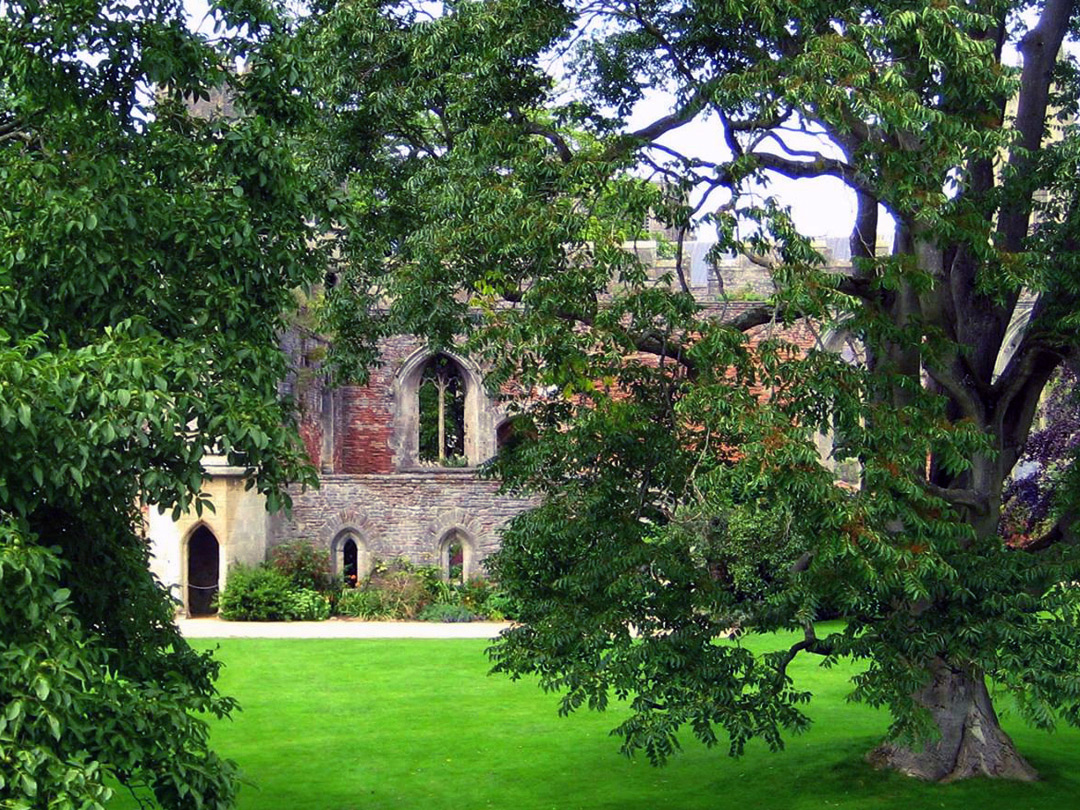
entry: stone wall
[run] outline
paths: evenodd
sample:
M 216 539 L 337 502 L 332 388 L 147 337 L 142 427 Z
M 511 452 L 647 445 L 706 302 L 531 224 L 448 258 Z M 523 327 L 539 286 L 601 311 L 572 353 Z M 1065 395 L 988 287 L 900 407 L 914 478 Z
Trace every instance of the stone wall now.
M 241 468 L 228 467 L 212 458 L 206 466 L 212 477 L 204 483 L 203 490 L 213 504 L 213 511 L 204 510 L 201 516 L 193 510 L 182 515 L 174 522 L 170 513 L 160 514 L 155 506 L 149 504 L 144 513 L 147 536 L 151 543 L 151 569 L 181 602 L 186 610 L 188 602 L 187 583 L 187 542 L 198 527 L 204 526 L 211 531 L 219 544 L 219 587 L 224 587 L 230 567 L 237 564 L 255 565 L 265 560 L 267 543 L 274 521 L 266 511 L 265 498 L 253 489 L 247 489 Z
M 499 529 L 508 520 L 531 504 L 529 500 L 497 494 L 498 482 L 478 479 L 473 471 L 465 469 L 441 469 L 428 471 L 379 475 L 323 475 L 320 490 L 294 494 L 292 517 L 283 520 L 275 532 L 273 544 L 304 538 L 331 552 L 340 571 L 340 546 L 347 535 L 354 539 L 369 562 L 375 559 L 387 561 L 401 556 L 421 565 L 440 565 L 440 546 L 455 529 L 471 544 L 469 574 L 483 574 L 483 561 L 499 547 Z
M 337 573 L 343 570 L 343 548 L 349 538 L 356 543 L 361 574 L 377 559 L 388 561 L 401 557 L 418 564 L 448 568 L 448 546 L 461 543 L 466 576 L 484 575 L 484 561 L 499 547 L 501 527 L 531 504 L 530 500 L 498 494 L 498 483 L 477 477 L 476 466 L 496 454 L 498 430 L 504 421 L 504 411 L 484 392 L 481 369 L 451 352 L 446 353 L 458 366 L 465 387 L 465 468 L 447 467 L 420 461 L 418 450 L 419 400 L 417 394 L 423 368 L 430 355 L 418 339 L 401 335 L 381 342 L 381 357 L 367 384 L 326 388 L 319 366 L 327 345 L 320 337 L 297 330 L 284 337 L 283 345 L 294 370 L 281 389 L 298 404 L 300 435 L 314 464 L 320 471 L 321 487 L 314 491 L 294 490 L 292 515 L 267 515 L 262 497 L 244 489 L 241 470 L 209 469 L 212 477 L 207 486 L 217 510 L 200 517 L 186 514 L 174 524 L 168 516 L 147 515 L 148 534 L 155 555 L 154 568 L 161 579 L 185 596 L 188 538 L 201 525 L 206 525 L 220 545 L 222 587 L 230 564 L 262 562 L 276 544 L 307 538 L 331 553 Z M 711 316 L 727 320 L 761 305 L 761 301 L 721 300 L 695 289 Z M 805 325 L 785 330 L 784 336 L 805 349 L 815 344 L 819 337 Z M 774 327 L 762 326 L 748 336 L 754 346 Z M 724 279 L 726 287 L 744 282 L 737 271 Z M 747 277 L 760 284 L 761 272 L 746 268 Z M 673 269 L 673 262 L 658 260 L 658 272 Z

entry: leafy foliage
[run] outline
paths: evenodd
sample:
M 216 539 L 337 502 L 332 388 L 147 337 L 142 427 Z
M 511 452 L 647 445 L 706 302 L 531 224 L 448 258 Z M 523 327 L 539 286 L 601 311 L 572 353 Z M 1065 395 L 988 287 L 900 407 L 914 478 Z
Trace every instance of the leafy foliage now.
M 1041 393 L 1057 367 L 1077 353 L 1077 131 L 1059 124 L 1076 110 L 1077 70 L 1062 42 L 1076 34 L 1074 2 L 922 2 L 551 3 L 497 0 L 453 3 L 435 20 L 410 3 L 325 3 L 306 33 L 326 78 L 333 165 L 354 192 L 356 275 L 331 294 L 338 311 L 381 270 L 390 323 L 446 346 L 459 333 L 490 369 L 490 388 L 514 396 L 519 437 L 493 468 L 508 488 L 533 492 L 544 503 L 513 521 L 492 572 L 521 608 L 521 621 L 493 649 L 496 668 L 562 692 L 562 709 L 604 708 L 611 695 L 629 700 L 634 713 L 619 730 L 627 747 L 661 761 L 675 749 L 683 726 L 710 746 L 726 733 L 733 754 L 756 736 L 778 749 L 787 732 L 806 728 L 805 693 L 788 680 L 787 665 L 801 652 L 864 661 L 852 698 L 888 707 L 895 721 L 880 761 L 931 778 L 1033 773 L 997 726 L 985 678 L 1018 695 L 1021 714 L 1040 727 L 1079 720 L 1075 590 L 1058 585 L 1080 577 L 1076 547 L 1049 541 L 1042 553 L 1017 553 L 997 535 L 1004 481 L 1020 457 Z M 715 227 L 723 251 L 746 254 L 771 275 L 776 296 L 739 312 L 695 298 L 684 274 L 653 278 L 628 246 L 651 210 L 672 228 Z M 857 207 L 849 268 L 830 267 L 779 201 L 761 192 L 776 177 L 797 181 L 831 177 L 847 186 Z M 750 577 L 761 544 L 739 531 L 739 511 L 762 504 L 785 526 L 772 577 Z M 736 616 L 750 631 L 798 630 L 803 640 L 765 655 L 714 642 Z M 659 140 L 693 120 L 710 125 L 727 150 L 718 156 L 686 154 Z M 632 132 L 627 116 L 649 86 L 669 92 L 669 113 Z M 825 609 L 842 613 L 847 624 L 819 639 L 814 620 Z M 862 347 L 854 363 L 825 349 L 839 333 Z M 576 98 L 560 95 L 545 65 L 565 68 Z M 858 488 L 835 486 L 833 464 L 859 469 Z M 891 251 L 878 249 L 882 209 L 894 222 Z M 1020 50 L 1025 64 L 1014 70 L 1001 60 L 1006 47 Z M 948 699 L 930 699 L 927 690 L 946 682 L 958 685 Z M 820 459 L 815 438 L 831 435 L 830 459 Z M 1030 294 L 1029 317 L 1010 326 Z M 383 139 L 364 138 L 378 122 Z
M 321 560 L 322 555 L 306 541 L 297 541 L 288 547 L 269 564 L 254 566 L 235 565 L 230 568 L 225 588 L 218 598 L 218 610 L 222 618 L 232 621 L 317 621 L 329 618 L 331 611 L 331 599 L 325 588 L 317 589 L 310 587 L 312 568 L 305 563 Z M 301 565 L 288 565 L 300 559 Z
M 337 615 L 368 620 L 380 620 L 393 618 L 384 607 L 382 595 L 378 590 L 368 589 L 359 587 L 342 591 L 337 597 L 334 610 Z
M 275 546 L 271 551 L 271 564 L 276 570 L 285 575 L 295 588 L 323 592 L 331 591 L 337 584 L 331 570 L 330 556 L 328 551 L 317 547 L 310 541 L 301 539 Z
M 311 589 L 302 588 L 294 590 L 289 593 L 289 610 L 290 618 L 302 621 L 321 621 L 329 618 L 332 611 L 330 598 L 324 594 Z
M 218 598 L 218 608 L 221 618 L 232 621 L 284 621 L 297 618 L 293 609 L 296 590 L 291 580 L 276 568 L 264 565 L 250 567 L 236 565 L 231 567 L 226 585 Z
M 212 683 L 219 666 L 208 654 L 194 652 L 182 640 L 171 621 L 170 605 L 148 579 L 137 584 L 143 593 L 129 593 L 148 613 L 141 614 L 143 639 L 132 638 L 131 655 L 152 654 L 143 671 L 108 646 L 100 634 L 83 626 L 72 590 L 61 586 L 63 563 L 55 548 L 45 548 L 7 521 L 0 530 L 0 628 L 0 680 L 4 709 L 0 721 L 0 795 L 9 807 L 103 807 L 112 791 L 105 784 L 108 776 L 142 782 L 150 774 L 158 774 L 149 784 L 163 806 L 181 807 L 197 795 L 209 807 L 229 807 L 234 793 L 235 765 L 216 756 L 207 746 L 207 725 L 192 712 L 224 716 L 235 706 L 232 700 L 216 695 Z
M 140 503 L 178 511 L 205 509 L 202 460 L 211 449 L 243 469 L 273 510 L 288 503 L 287 483 L 314 479 L 295 433 L 292 406 L 278 396 L 288 368 L 277 341 L 296 302 L 291 290 L 322 280 L 334 240 L 317 238 L 339 193 L 304 161 L 306 143 L 298 137 L 312 111 L 298 89 L 303 67 L 280 7 L 274 2 L 223 5 L 212 12 L 228 32 L 211 42 L 187 32 L 181 4 L 172 0 L 125 4 L 78 0 L 68 3 L 13 2 L 0 7 L 0 345 L 0 557 L 2 569 L 0 716 L 5 717 L 0 748 L 0 802 L 6 807 L 101 807 L 108 796 L 107 782 L 147 787 L 162 808 L 228 807 L 236 795 L 236 768 L 212 754 L 199 712 L 226 715 L 234 704 L 214 692 L 215 661 L 191 650 L 173 625 L 174 603 L 149 573 Z M 234 114 L 192 116 L 189 105 L 214 93 Z M 239 57 L 249 66 L 241 77 L 223 69 Z
M 337 595 L 334 610 L 339 615 L 371 620 L 471 621 L 475 619 L 502 620 L 514 614 L 514 603 L 492 582 L 477 578 L 462 583 L 445 579 L 438 568 L 430 566 L 417 566 L 404 558 L 388 562 L 377 562 L 369 576 L 355 588 L 346 588 Z

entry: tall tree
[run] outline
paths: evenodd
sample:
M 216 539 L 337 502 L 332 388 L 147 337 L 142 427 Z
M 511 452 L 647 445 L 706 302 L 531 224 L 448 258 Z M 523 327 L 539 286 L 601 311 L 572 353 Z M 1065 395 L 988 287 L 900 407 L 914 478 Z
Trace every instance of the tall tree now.
M 183 641 L 173 622 L 174 602 L 150 574 L 139 503 L 177 510 L 206 508 L 201 461 L 211 447 L 244 468 L 272 507 L 284 503 L 287 482 L 312 478 L 292 425 L 291 407 L 277 395 L 288 366 L 278 344 L 297 289 L 321 280 L 332 243 L 312 240 L 337 194 L 304 166 L 297 132 L 309 117 L 295 45 L 276 3 L 227 4 L 214 12 L 227 33 L 212 42 L 189 33 L 180 1 L 156 0 L 134 4 L 82 0 L 61 3 L 15 0 L 0 7 L 0 632 L 0 806 L 15 808 L 103 807 L 113 784 L 148 790 L 163 808 L 228 807 L 236 794 L 236 766 L 213 754 L 199 712 L 226 715 L 235 705 L 213 687 L 218 664 Z M 189 114 L 196 98 L 213 111 L 212 93 L 230 114 Z M 242 76 L 222 67 L 246 59 Z
M 324 58 L 337 170 L 348 175 L 359 216 L 356 271 L 381 269 L 396 325 L 443 340 L 467 331 L 504 392 L 518 385 L 523 441 L 496 466 L 506 483 L 543 494 L 543 505 L 513 521 L 493 571 L 523 606 L 522 621 L 494 647 L 495 668 L 564 690 L 563 709 L 604 708 L 610 693 L 631 698 L 631 716 L 619 729 L 627 748 L 663 760 L 686 725 L 708 745 L 726 731 L 734 753 L 755 736 L 775 747 L 808 722 L 786 668 L 798 653 L 862 660 L 852 697 L 890 710 L 894 723 L 872 760 L 927 779 L 1035 775 L 997 723 L 987 681 L 1013 696 L 1023 717 L 1041 727 L 1080 722 L 1076 548 L 1067 524 L 1026 552 L 1006 547 L 998 532 L 1003 487 L 1025 444 L 1042 391 L 1056 368 L 1077 352 L 1078 160 L 1076 70 L 1063 44 L 1077 32 L 1073 0 L 831 2 L 612 0 L 446 2 L 439 17 L 410 2 L 326 3 L 312 26 L 312 42 Z M 778 291 L 770 302 L 726 318 L 723 300 L 702 308 L 681 279 L 653 280 L 623 243 L 638 236 L 650 209 L 683 230 L 693 220 L 718 229 L 721 251 L 741 251 L 770 273 Z M 839 179 L 858 200 L 850 272 L 831 269 L 763 186 L 774 177 Z M 797 631 L 799 641 L 761 657 L 717 639 L 736 622 L 748 632 Z M 720 148 L 711 156 L 683 155 L 658 140 L 691 122 L 706 122 Z M 669 94 L 673 108 L 632 132 L 625 118 L 651 88 Z M 860 488 L 838 488 L 813 439 L 831 434 L 831 460 L 859 466 Z M 774 531 L 783 539 L 776 568 L 747 588 L 746 574 Z M 830 333 L 858 342 L 865 360 L 853 363 L 825 350 Z M 802 328 L 817 346 L 805 352 L 779 327 Z M 1014 347 L 1006 347 L 1024 299 L 1033 302 Z M 817 618 L 827 611 L 846 620 L 819 636 Z M 891 252 L 876 249 L 886 222 L 895 222 Z M 664 184 L 634 179 L 643 167 Z M 333 296 L 344 312 L 348 284 Z

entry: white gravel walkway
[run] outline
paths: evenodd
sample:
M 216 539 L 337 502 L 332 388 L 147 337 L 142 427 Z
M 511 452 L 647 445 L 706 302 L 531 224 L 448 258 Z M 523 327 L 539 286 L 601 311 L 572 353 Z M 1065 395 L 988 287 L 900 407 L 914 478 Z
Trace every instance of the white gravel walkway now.
M 192 619 L 179 618 L 176 623 L 186 638 L 260 638 L 393 639 L 398 638 L 453 639 L 471 638 L 492 639 L 511 624 L 504 622 L 437 623 L 429 622 L 373 622 L 337 618 L 319 622 L 232 622 L 211 617 Z

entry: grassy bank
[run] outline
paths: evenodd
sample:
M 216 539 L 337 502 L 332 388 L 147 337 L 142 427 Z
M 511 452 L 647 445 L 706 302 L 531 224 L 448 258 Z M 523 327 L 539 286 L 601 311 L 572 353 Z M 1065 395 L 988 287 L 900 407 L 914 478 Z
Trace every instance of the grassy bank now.
M 725 749 L 707 750 L 688 737 L 684 752 L 661 769 L 623 758 L 608 731 L 617 723 L 620 709 L 558 718 L 555 696 L 542 694 L 532 683 L 486 675 L 485 642 L 457 640 L 225 640 L 218 651 L 226 665 L 220 685 L 223 692 L 236 696 L 244 708 L 233 720 L 213 725 L 216 749 L 239 762 L 251 783 L 242 788 L 240 810 L 471 810 L 476 807 L 521 810 L 785 810 L 789 808 L 943 808 L 997 810 L 1074 806 L 1080 793 L 1080 733 L 1068 729 L 1049 736 L 1005 720 L 1018 743 L 1045 778 L 1031 785 L 979 782 L 934 787 L 869 769 L 860 758 L 884 731 L 886 715 L 844 702 L 848 669 L 821 670 L 812 658 L 798 663 L 793 675 L 816 694 L 810 712 L 816 722 L 809 733 L 791 739 L 785 751 L 776 755 L 755 744 L 741 760 L 728 759 Z M 128 796 L 113 802 L 117 809 L 137 806 Z

